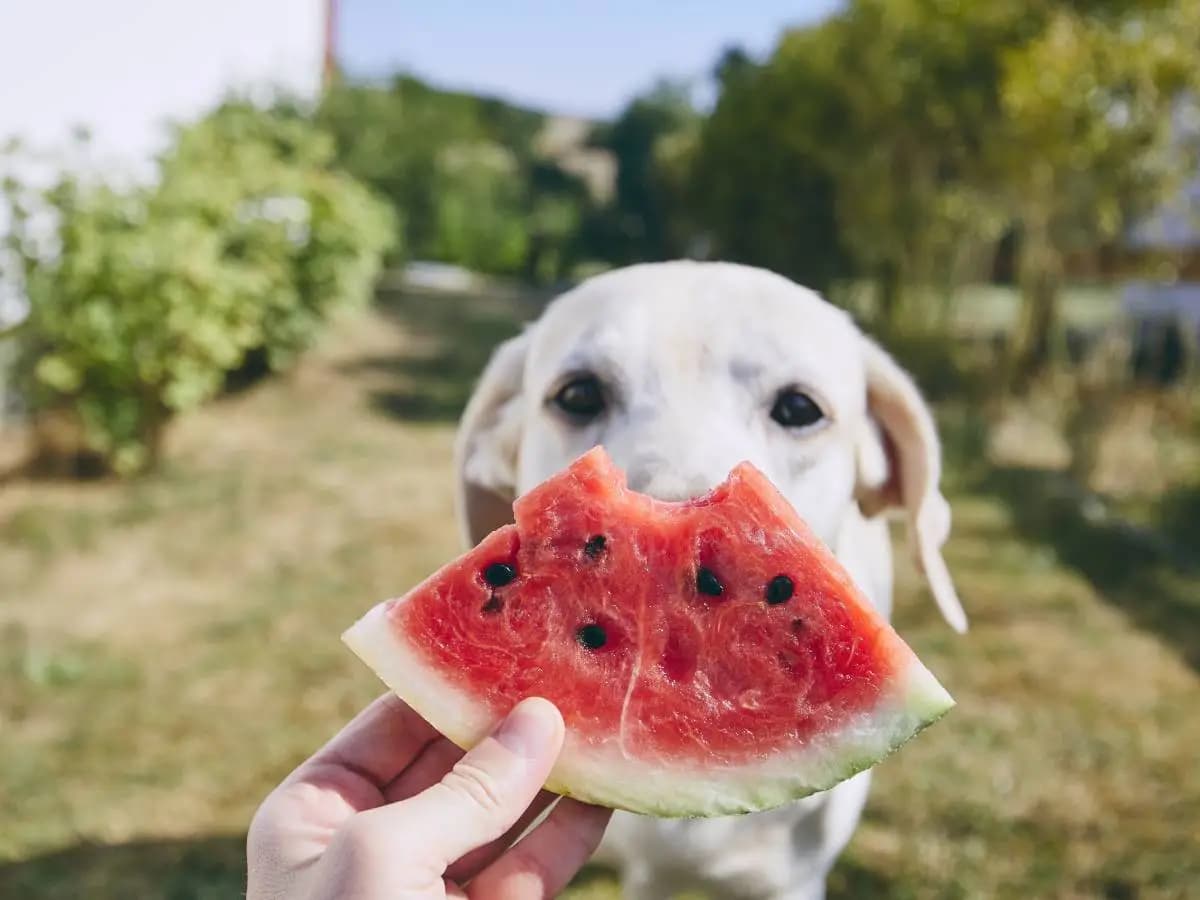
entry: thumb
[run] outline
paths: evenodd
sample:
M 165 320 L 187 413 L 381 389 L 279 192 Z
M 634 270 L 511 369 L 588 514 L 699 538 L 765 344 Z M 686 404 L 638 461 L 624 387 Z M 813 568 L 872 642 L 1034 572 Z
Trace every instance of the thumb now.
M 369 815 L 394 834 L 421 836 L 408 845 L 421 856 L 413 862 L 438 866 L 438 873 L 469 852 L 500 837 L 513 826 L 539 793 L 557 758 L 564 738 L 564 724 L 558 709 L 546 699 L 532 698 L 520 702 L 491 735 L 466 754 L 441 781 L 406 801 L 372 811 Z

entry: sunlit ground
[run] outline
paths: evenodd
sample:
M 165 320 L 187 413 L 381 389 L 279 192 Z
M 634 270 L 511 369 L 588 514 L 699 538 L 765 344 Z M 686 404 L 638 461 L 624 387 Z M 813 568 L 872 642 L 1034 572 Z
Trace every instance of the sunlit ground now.
M 534 308 L 527 301 L 394 298 L 387 310 L 349 321 L 291 377 L 255 386 L 186 420 L 174 431 L 166 471 L 130 485 L 9 482 L 0 487 L 0 895 L 7 897 L 229 897 L 242 890 L 244 829 L 255 804 L 284 773 L 380 690 L 377 681 L 339 644 L 338 633 L 371 604 L 405 589 L 459 549 L 452 520 L 449 456 L 455 415 L 490 347 Z M 901 571 L 897 625 L 960 702 L 952 714 L 879 768 L 866 819 L 833 876 L 835 897 L 1183 897 L 1200 883 L 1199 578 L 1179 572 L 1120 530 L 1063 512 L 1052 500 L 1053 477 L 1032 468 L 954 473 L 956 528 L 948 553 L 974 627 L 964 639 L 944 627 L 908 567 Z M 616 897 L 611 878 L 593 872 L 575 897 Z

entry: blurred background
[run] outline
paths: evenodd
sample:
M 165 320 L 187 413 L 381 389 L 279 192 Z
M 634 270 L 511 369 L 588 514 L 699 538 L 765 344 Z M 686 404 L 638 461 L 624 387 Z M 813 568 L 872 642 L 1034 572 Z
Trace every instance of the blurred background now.
M 1200 393 L 1200 6 L 1195 0 L 977 3 L 942 0 L 416 4 L 346 0 L 49 1 L 0 7 L 0 521 L 0 896 L 224 898 L 242 891 L 244 827 L 265 791 L 380 689 L 338 641 L 339 632 L 375 601 L 400 592 L 457 551 L 449 455 L 455 420 L 488 353 L 562 289 L 608 266 L 685 256 L 761 264 L 823 291 L 895 351 L 936 403 L 956 524 L 947 553 L 974 627 L 960 639 L 941 624 L 915 574 L 901 562 L 897 626 L 960 701 L 953 715 L 880 768 L 865 819 L 832 877 L 832 897 L 1187 897 L 1200 889 Z M 616 898 L 610 873 L 586 871 L 570 896 Z

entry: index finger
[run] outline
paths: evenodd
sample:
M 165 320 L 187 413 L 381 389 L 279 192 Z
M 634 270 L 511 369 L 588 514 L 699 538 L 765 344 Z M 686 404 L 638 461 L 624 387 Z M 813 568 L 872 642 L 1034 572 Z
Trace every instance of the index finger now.
M 341 770 L 366 780 L 380 792 L 415 760 L 429 744 L 441 735 L 398 697 L 390 692 L 374 700 L 323 747 L 297 769 L 287 781 L 308 780 L 309 776 L 333 768 Z

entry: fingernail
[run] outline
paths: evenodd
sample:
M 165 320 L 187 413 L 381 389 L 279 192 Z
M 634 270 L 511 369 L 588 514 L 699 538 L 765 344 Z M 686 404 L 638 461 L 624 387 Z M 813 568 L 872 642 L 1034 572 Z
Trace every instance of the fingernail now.
M 525 758 L 537 758 L 546 754 L 548 749 L 556 747 L 562 727 L 561 715 L 553 704 L 541 698 L 529 698 L 519 703 L 509 714 L 493 735 L 499 743 L 514 753 Z

